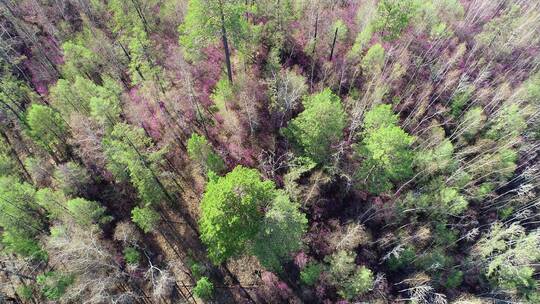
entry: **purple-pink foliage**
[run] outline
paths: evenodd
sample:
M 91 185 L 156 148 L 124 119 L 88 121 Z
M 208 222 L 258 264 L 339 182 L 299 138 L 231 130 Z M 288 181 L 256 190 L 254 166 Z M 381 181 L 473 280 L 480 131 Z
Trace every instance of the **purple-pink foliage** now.
M 325 298 L 327 293 L 326 286 L 323 284 L 317 284 L 315 288 L 315 292 L 318 298 L 321 299 Z M 326 304 L 326 301 L 325 302 Z
M 146 99 L 139 91 L 139 87 L 134 87 L 129 90 L 127 95 L 129 98 L 125 104 L 127 109 L 127 119 L 134 125 L 143 127 L 153 139 L 160 140 L 162 136 L 162 131 L 165 127 L 164 119 L 161 114 L 160 106 L 160 102 L 152 102 Z
M 325 256 L 329 254 L 332 250 L 326 240 L 327 240 L 331 232 L 331 228 L 326 225 L 325 223 L 321 222 L 314 222 L 307 233 L 307 237 L 309 245 L 315 254 L 321 256 Z
M 304 252 L 302 251 L 297 254 L 294 259 L 294 263 L 300 268 L 304 268 L 307 264 L 309 260 L 309 259 L 308 255 Z
M 339 13 L 340 17 L 343 21 L 349 30 L 351 30 L 357 28 L 357 24 L 356 19 L 360 1 L 350 1 Z
M 215 46 L 210 46 L 202 50 L 205 59 L 192 65 L 191 73 L 195 83 L 194 87 L 197 88 L 198 97 L 201 103 L 205 106 L 211 106 L 213 103 L 210 97 L 214 88 L 222 73 L 223 57 L 223 53 L 221 49 Z
M 227 144 L 227 146 L 230 156 L 234 158 L 236 163 L 236 164 L 240 164 L 245 166 L 252 167 L 256 165 L 256 158 L 254 153 L 252 149 L 250 148 L 243 148 L 243 147 L 231 142 Z
M 273 301 L 269 302 L 278 302 L 289 299 L 293 293 L 290 287 L 284 282 L 279 279 L 275 274 L 271 272 L 265 271 L 262 275 L 263 286 L 262 291 L 264 296 Z

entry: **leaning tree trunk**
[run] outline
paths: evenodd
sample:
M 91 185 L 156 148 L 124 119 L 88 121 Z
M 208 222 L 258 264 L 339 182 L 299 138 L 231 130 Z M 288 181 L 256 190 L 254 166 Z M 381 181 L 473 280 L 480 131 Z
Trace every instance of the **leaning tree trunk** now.
M 233 81 L 232 72 L 230 57 L 230 53 L 228 43 L 227 34 L 225 24 L 223 9 L 222 4 L 220 4 L 220 8 L 221 28 L 221 33 L 224 51 L 226 64 L 227 72 L 229 81 L 232 85 Z
M 333 57 L 334 51 L 335 46 L 338 32 L 338 29 L 340 28 L 336 27 L 333 40 L 331 48 L 331 51 L 329 57 L 329 61 L 331 61 Z

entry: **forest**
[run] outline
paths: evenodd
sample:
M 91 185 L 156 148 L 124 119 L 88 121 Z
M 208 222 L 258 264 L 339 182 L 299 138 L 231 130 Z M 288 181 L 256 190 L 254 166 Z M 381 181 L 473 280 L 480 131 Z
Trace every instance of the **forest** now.
M 540 2 L 536 0 L 0 0 L 0 303 L 44 304 L 262 303 L 365 304 L 540 304 Z

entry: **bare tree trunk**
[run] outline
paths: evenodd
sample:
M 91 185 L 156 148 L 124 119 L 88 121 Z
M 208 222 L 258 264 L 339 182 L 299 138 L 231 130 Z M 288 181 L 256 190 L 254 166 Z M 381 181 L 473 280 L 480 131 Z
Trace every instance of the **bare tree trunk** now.
M 310 88 L 314 87 L 313 86 L 313 82 L 315 63 L 315 54 L 317 42 L 318 29 L 319 13 L 318 9 L 317 8 L 316 18 L 314 28 L 314 34 L 313 39 L 314 39 L 312 51 L 311 53 L 312 57 L 312 61 L 310 77 Z
M 2 130 L 0 130 L 0 134 L 2 137 L 6 142 L 10 149 L 10 151 L 12 155 L 17 161 L 17 162 L 24 173 L 24 177 L 27 181 L 31 182 L 31 177 L 24 164 L 20 158 L 19 157 L 16 151 L 13 147 L 6 133 Z
M 335 46 L 338 32 L 338 27 L 336 27 L 334 36 L 332 45 L 331 50 L 329 57 L 329 61 L 331 61 L 333 56 Z
M 223 4 L 224 3 L 220 2 L 220 6 L 221 28 L 221 32 L 224 51 L 226 64 L 227 72 L 229 81 L 232 85 L 233 82 L 232 69 L 231 67 L 230 54 L 226 30 L 223 9 Z
M 137 13 L 143 25 L 145 31 L 148 36 L 150 35 L 149 30 L 148 24 L 141 7 L 139 1 L 133 0 L 132 1 L 132 2 Z

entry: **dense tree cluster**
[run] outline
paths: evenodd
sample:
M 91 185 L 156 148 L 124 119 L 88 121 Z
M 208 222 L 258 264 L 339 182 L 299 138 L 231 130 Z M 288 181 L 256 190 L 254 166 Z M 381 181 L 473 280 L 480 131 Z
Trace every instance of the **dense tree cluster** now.
M 538 204 L 540 169 L 540 5 L 539 1 L 499 0 L 250 0 L 6 0 L 0 4 L 0 303 L 394 303 L 437 304 L 540 303 L 540 212 Z

